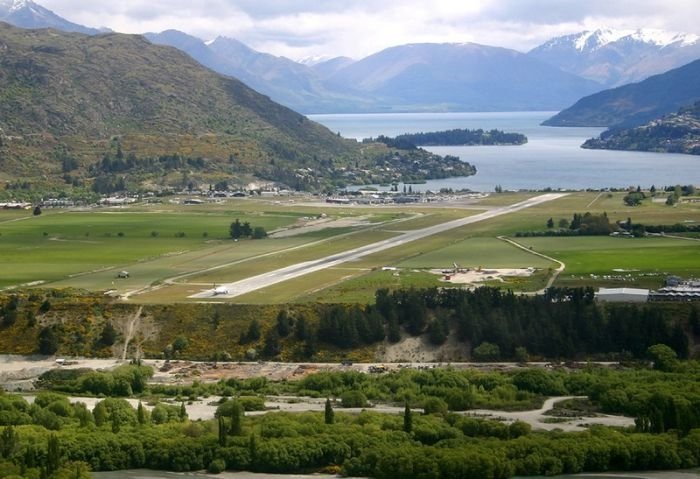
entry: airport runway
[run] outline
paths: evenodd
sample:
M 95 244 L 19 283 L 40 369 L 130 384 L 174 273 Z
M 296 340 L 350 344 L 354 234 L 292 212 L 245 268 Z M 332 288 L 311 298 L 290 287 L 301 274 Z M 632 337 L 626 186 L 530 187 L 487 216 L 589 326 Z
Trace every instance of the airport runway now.
M 190 298 L 231 298 L 242 295 L 295 278 L 360 258 L 456 228 L 506 214 L 515 212 L 566 196 L 566 193 L 550 193 L 537 196 L 512 205 L 496 208 L 482 213 L 417 230 L 407 232 L 395 237 L 318 259 L 304 262 L 289 266 L 231 283 L 218 285 L 217 290 L 228 290 L 227 294 L 214 294 L 214 289 L 209 289 L 197 294 L 190 296 Z

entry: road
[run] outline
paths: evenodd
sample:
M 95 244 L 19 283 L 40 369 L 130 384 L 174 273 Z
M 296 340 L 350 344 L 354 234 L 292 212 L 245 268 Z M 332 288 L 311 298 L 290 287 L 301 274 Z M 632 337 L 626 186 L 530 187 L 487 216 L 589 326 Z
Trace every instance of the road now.
M 557 263 L 559 265 L 550 277 L 543 288 L 535 292 L 527 294 L 537 295 L 544 294 L 545 291 L 551 287 L 558 277 L 564 270 L 566 266 L 562 261 L 535 251 L 515 241 L 503 236 L 499 236 L 498 239 L 508 243 L 526 252 L 543 258 L 549 261 Z
M 417 230 L 406 232 L 398 236 L 315 260 L 300 263 L 265 273 L 232 283 L 219 285 L 227 290 L 229 294 L 217 294 L 216 298 L 233 298 L 308 274 L 332 267 L 392 248 L 396 247 L 456 228 L 515 212 L 563 197 L 566 193 L 550 193 L 537 196 L 515 204 L 496 208 L 482 213 Z M 194 298 L 210 298 L 215 296 L 212 288 L 189 297 Z

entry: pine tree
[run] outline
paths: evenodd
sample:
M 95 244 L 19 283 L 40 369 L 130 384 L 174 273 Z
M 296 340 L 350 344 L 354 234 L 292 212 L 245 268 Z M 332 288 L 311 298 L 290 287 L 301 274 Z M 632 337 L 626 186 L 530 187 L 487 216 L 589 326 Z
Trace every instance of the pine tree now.
M 137 419 L 139 424 L 142 425 L 146 423 L 146 415 L 145 410 L 141 402 L 142 401 L 139 401 L 137 409 Z
M 248 447 L 251 463 L 253 466 L 257 461 L 258 449 L 258 445 L 257 438 L 255 434 L 251 434 L 249 441 Z
M 240 402 L 234 400 L 234 404 L 232 405 L 231 422 L 229 432 L 230 435 L 239 436 L 242 434 L 242 425 L 244 413 L 244 410 Z
M 93 415 L 95 420 L 95 424 L 99 427 L 105 423 L 107 419 L 107 411 L 106 407 L 102 401 L 98 402 L 93 410 Z
M 16 449 L 18 445 L 19 439 L 19 435 L 12 426 L 6 426 L 0 434 L 0 457 L 4 459 L 8 459 L 12 456 Z
M 410 408 L 409 403 L 407 400 L 405 403 L 403 422 L 403 431 L 410 434 L 412 431 L 412 412 Z
M 280 337 L 284 338 L 289 334 L 291 329 L 291 325 L 289 317 L 289 314 L 286 309 L 281 309 L 277 316 L 277 331 Z
M 395 314 L 392 314 L 388 321 L 388 330 L 387 335 L 389 342 L 393 343 L 397 343 L 401 338 L 400 327 L 398 321 Z
M 334 410 L 333 410 L 331 402 L 329 398 L 327 398 L 325 405 L 325 424 L 333 424 L 334 422 Z
M 221 447 L 227 447 L 227 433 L 224 416 L 218 416 L 218 442 Z
M 59 441 L 55 434 L 51 434 L 48 439 L 48 443 L 47 452 L 45 463 L 45 471 L 48 478 L 54 475 L 58 469 L 60 465 L 61 454 Z
M 121 429 L 121 419 L 119 415 L 118 416 L 117 411 L 113 411 L 112 415 L 111 416 L 112 432 L 115 434 L 119 433 Z
M 302 341 L 309 339 L 309 332 L 305 315 L 300 315 L 297 320 L 295 326 L 295 336 L 297 340 Z
M 230 235 L 232 239 L 240 239 L 243 234 L 242 230 L 242 226 L 238 218 L 230 225 Z
M 253 319 L 249 326 L 246 336 L 247 342 L 250 342 L 259 340 L 261 336 L 261 331 L 259 322 L 255 319 Z

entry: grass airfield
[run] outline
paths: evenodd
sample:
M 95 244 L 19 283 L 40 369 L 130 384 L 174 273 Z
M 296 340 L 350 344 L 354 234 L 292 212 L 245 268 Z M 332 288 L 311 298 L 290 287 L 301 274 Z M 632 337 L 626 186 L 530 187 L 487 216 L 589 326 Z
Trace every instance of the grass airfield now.
M 167 203 L 81 210 L 47 209 L 35 218 L 30 211 L 0 211 L 0 289 L 23 287 L 77 288 L 108 292 L 137 303 L 194 301 L 187 297 L 219 283 L 230 282 L 372 243 L 401 234 L 521 201 L 535 194 L 494 194 L 480 201 L 448 201 L 429 205 L 381 206 L 330 206 L 310 197 L 306 199 L 232 199 L 222 203 L 191 206 Z M 518 291 L 536 291 L 544 285 L 556 264 L 526 251 L 539 252 L 567 264 L 554 285 L 633 286 L 658 287 L 665 276 L 675 274 L 685 277 L 700 277 L 700 241 L 696 238 L 664 238 L 560 237 L 514 238 L 516 232 L 544 230 L 547 219 L 570 219 L 575 212 L 607 213 L 611 221 L 631 219 L 634 223 L 665 224 L 700 222 L 700 204 L 686 203 L 674 207 L 648 202 L 636 208 L 623 205 L 621 193 L 575 192 L 563 198 L 506 215 L 451 230 L 231 299 L 240 303 L 276 303 L 318 301 L 369 302 L 378 287 L 421 287 L 442 285 L 440 278 L 426 270 L 451 268 L 454 262 L 462 267 L 507 268 L 535 267 L 538 272 L 531 277 L 507 279 L 498 285 Z M 228 237 L 229 224 L 237 218 L 265 228 L 269 232 L 287 230 L 280 238 L 233 241 Z M 525 251 L 498 239 L 506 235 L 526 247 Z M 131 273 L 128 279 L 117 279 L 117 273 L 123 269 Z M 394 271 L 382 271 L 382 267 L 398 268 Z

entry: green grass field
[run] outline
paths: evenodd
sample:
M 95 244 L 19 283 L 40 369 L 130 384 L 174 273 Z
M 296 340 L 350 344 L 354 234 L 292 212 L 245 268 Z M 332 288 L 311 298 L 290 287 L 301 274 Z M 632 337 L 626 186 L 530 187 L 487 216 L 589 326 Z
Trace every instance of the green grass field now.
M 548 237 L 546 238 L 517 238 L 518 242 L 566 263 L 566 268 L 556 284 L 626 285 L 659 287 L 664 277 L 670 275 L 678 275 L 682 277 L 700 277 L 700 241 L 657 237 L 636 238 L 586 237 Z
M 394 235 L 475 214 L 489 208 L 515 203 L 534 195 L 527 193 L 509 193 L 490 197 L 472 205 L 465 203 L 373 207 L 325 205 L 316 199 L 243 199 L 191 207 L 168 203 L 76 211 L 47 209 L 35 218 L 30 211 L 0 211 L 0 288 L 42 282 L 42 287 L 68 287 L 123 292 L 144 291 L 130 300 L 142 302 L 186 301 L 188 296 L 212 285 L 232 281 L 379 241 Z M 546 229 L 546 220 L 570 219 L 575 212 L 607 213 L 611 221 L 630 219 L 648 224 L 669 224 L 700 221 L 700 204 L 683 204 L 673 207 L 649 201 L 638 207 L 626 207 L 621 200 L 625 193 L 575 192 L 563 198 L 508 215 L 462 227 L 381 252 L 341 266 L 302 277 L 235 299 L 236 302 L 339 301 L 368 301 L 378 287 L 417 287 L 441 285 L 437 276 L 415 270 L 451 267 L 454 262 L 466 267 L 533 267 L 541 269 L 533 278 L 515 280 L 505 285 L 517 290 L 537 290 L 546 284 L 548 271 L 554 264 L 500 241 L 496 236 Z M 700 277 L 700 242 L 667 238 L 620 239 L 607 237 L 516 238 L 527 247 L 565 262 L 568 266 L 555 284 L 628 285 L 657 287 L 665 274 Z M 299 224 L 300 218 L 317 218 L 323 213 L 330 219 L 359 218 L 364 224 L 327 227 L 286 238 L 232 242 L 228 236 L 229 224 L 237 218 L 270 231 Z M 403 269 L 398 276 L 380 269 L 386 265 Z M 116 273 L 123 269 L 130 271 L 130 279 L 116 279 Z
M 455 262 L 463 267 L 508 268 L 523 268 L 531 266 L 537 268 L 547 268 L 553 266 L 552 263 L 536 255 L 530 254 L 503 241 L 493 238 L 471 238 L 440 249 L 430 251 L 401 262 L 397 266 L 404 268 L 419 268 L 423 269 L 436 268 L 451 268 Z

